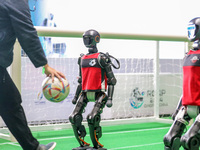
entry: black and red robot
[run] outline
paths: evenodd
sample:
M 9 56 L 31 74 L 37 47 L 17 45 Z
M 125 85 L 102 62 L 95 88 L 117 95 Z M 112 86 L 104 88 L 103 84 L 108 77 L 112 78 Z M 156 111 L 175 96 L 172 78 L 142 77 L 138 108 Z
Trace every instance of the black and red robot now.
M 82 53 L 78 60 L 79 69 L 79 77 L 78 81 L 79 85 L 78 86 L 72 103 L 76 105 L 72 113 L 69 118 L 72 125 L 75 136 L 80 145 L 80 146 L 72 150 L 90 150 L 94 149 L 103 150 L 107 149 L 102 147 L 104 146 L 98 142 L 101 137 L 102 135 L 102 130 L 100 124 L 101 118 L 100 114 L 101 114 L 105 105 L 110 108 L 112 105 L 112 100 L 114 89 L 115 84 L 117 82 L 112 70 L 112 66 L 117 69 L 119 68 L 112 63 L 111 58 L 115 59 L 119 65 L 119 61 L 107 53 L 105 54 L 98 51 L 96 45 L 100 40 L 100 35 L 97 31 L 93 30 L 87 30 L 83 35 L 83 40 L 84 44 L 88 49 L 89 53 L 85 55 Z M 90 135 L 91 140 L 93 144 L 93 147 L 89 147 L 89 144 L 84 141 L 84 137 L 86 136 L 86 131 L 84 125 L 82 125 L 83 118 L 82 114 L 88 102 L 95 102 L 92 112 L 88 114 L 87 119 Z
M 183 146 L 184 150 L 199 150 L 200 142 L 200 106 L 200 17 L 191 20 L 188 25 L 188 39 L 193 42 L 193 47 L 186 55 L 183 62 L 183 93 L 175 112 L 172 116 L 174 120 L 173 124 L 168 132 L 164 137 L 165 150 L 179 150 L 180 147 Z M 196 118 L 194 122 L 186 133 L 183 133 L 190 120 L 194 118 Z

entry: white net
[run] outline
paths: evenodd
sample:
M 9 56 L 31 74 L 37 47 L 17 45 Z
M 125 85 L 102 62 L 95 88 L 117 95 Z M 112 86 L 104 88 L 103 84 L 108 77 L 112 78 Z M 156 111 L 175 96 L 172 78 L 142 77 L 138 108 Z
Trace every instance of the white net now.
M 182 94 L 182 67 L 183 59 L 187 50 L 186 45 L 186 43 L 182 42 L 160 42 L 160 89 L 164 92 L 163 96 L 163 100 L 161 97 L 160 100 L 160 108 L 159 110 L 161 115 L 170 115 L 174 112 L 180 98 Z M 162 93 L 163 92 L 159 93 L 162 94 Z
M 131 118 L 139 118 L 153 116 L 154 114 L 154 66 L 153 62 L 156 50 L 156 41 L 119 40 L 102 39 L 98 45 L 99 52 L 109 52 L 109 54 L 119 59 L 122 67 L 118 70 L 112 68 L 117 79 L 117 84 L 115 88 L 113 99 L 113 107 L 109 108 L 105 107 L 102 114 L 102 120 L 124 119 Z M 22 54 L 21 64 L 22 68 L 21 79 L 22 87 L 21 92 L 22 94 L 23 104 L 29 125 L 57 124 L 69 122 L 68 118 L 73 110 L 74 106 L 71 102 L 78 84 L 77 82 L 78 72 L 79 71 L 77 61 L 81 53 L 87 53 L 87 49 L 85 48 L 81 38 L 51 38 L 52 50 L 47 52 L 49 65 L 65 74 L 70 84 L 70 93 L 66 100 L 59 103 L 54 103 L 47 101 L 44 97 L 40 97 L 41 87 L 42 82 L 45 77 L 44 73 L 42 76 L 42 68 L 36 69 L 30 61 L 29 58 Z M 182 56 L 178 58 L 174 56 L 170 58 L 172 53 L 168 51 L 170 53 L 168 58 L 161 52 L 166 50 L 165 47 L 166 43 L 160 43 L 160 53 L 161 57 L 160 62 L 160 89 L 159 87 L 160 94 L 159 101 L 160 109 L 159 111 L 161 116 L 170 115 L 174 111 L 182 91 L 182 60 L 184 52 L 184 43 L 171 42 L 167 43 L 168 46 L 172 44 L 171 50 L 174 50 L 174 48 L 181 49 Z M 83 115 L 85 120 L 87 115 L 91 110 L 94 104 L 92 101 L 87 106 Z M 45 50 L 47 45 L 42 41 Z

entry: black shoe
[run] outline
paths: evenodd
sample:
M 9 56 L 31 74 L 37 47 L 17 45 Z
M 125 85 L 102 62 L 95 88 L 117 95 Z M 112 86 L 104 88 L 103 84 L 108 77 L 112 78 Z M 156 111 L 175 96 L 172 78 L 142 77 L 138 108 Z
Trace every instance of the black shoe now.
M 37 149 L 38 150 L 53 150 L 55 148 L 56 144 L 55 142 L 52 142 L 46 145 L 44 145 L 40 144 Z

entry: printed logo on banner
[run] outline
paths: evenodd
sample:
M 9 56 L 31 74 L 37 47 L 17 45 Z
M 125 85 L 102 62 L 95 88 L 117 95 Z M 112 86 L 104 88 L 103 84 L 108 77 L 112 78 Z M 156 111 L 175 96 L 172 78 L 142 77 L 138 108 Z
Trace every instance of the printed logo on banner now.
M 145 93 L 144 91 L 139 91 L 138 87 L 137 87 L 134 89 L 133 90 L 131 94 L 131 97 L 129 99 L 131 105 L 134 109 L 138 109 L 139 108 L 143 105 L 144 101 L 144 97 Z
M 131 93 L 131 95 L 129 99 L 130 103 L 131 106 L 135 109 L 137 109 L 141 107 L 142 105 L 145 108 L 149 108 L 154 106 L 154 90 L 149 90 L 145 91 L 143 90 L 139 90 L 139 89 L 137 86 Z M 159 89 L 159 100 L 160 104 L 159 102 L 160 107 L 167 106 L 168 106 L 168 103 L 164 102 L 163 97 L 166 93 L 166 90 L 165 89 L 161 89 L 160 91 Z M 145 105 L 144 102 L 144 98 L 145 100 Z

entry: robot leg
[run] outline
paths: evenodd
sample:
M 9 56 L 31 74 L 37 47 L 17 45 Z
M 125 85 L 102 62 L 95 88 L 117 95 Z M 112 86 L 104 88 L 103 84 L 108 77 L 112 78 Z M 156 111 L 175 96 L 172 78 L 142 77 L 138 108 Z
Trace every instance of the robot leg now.
M 88 113 L 87 119 L 90 132 L 90 137 L 92 141 L 94 148 L 92 149 L 104 150 L 108 150 L 102 147 L 104 146 L 98 142 L 99 138 L 101 138 L 102 134 L 102 130 L 100 124 L 101 118 L 100 114 L 102 113 L 103 108 L 104 108 L 106 103 L 106 99 L 107 97 L 105 93 L 99 93 L 101 94 L 97 96 L 97 100 L 96 101 L 93 109 L 91 113 L 89 115 Z
M 76 106 L 75 107 L 75 108 L 73 112 L 69 117 L 69 119 L 71 123 L 74 133 L 75 136 L 80 145 L 81 146 L 73 149 L 74 150 L 84 150 L 88 149 L 90 144 L 84 141 L 84 137 L 86 136 L 86 131 L 84 125 L 82 125 L 82 119 L 83 121 L 82 113 L 87 104 L 87 102 L 89 101 L 85 100 L 85 94 L 83 93 L 82 92 L 81 96 L 80 96 Z
M 200 113 L 196 118 L 195 122 L 194 122 L 190 128 L 181 138 L 181 142 L 182 146 L 186 149 L 184 150 L 199 150 L 200 142 L 200 134 L 198 133 L 200 129 Z
M 184 118 L 186 110 L 186 108 L 184 106 L 182 107 L 181 108 L 176 116 L 175 120 L 172 125 L 170 129 L 166 135 L 165 135 L 163 140 L 165 145 L 165 150 L 179 150 L 179 149 L 181 145 L 180 141 L 181 135 L 182 135 L 185 128 L 188 123 L 189 122 L 184 119 Z

